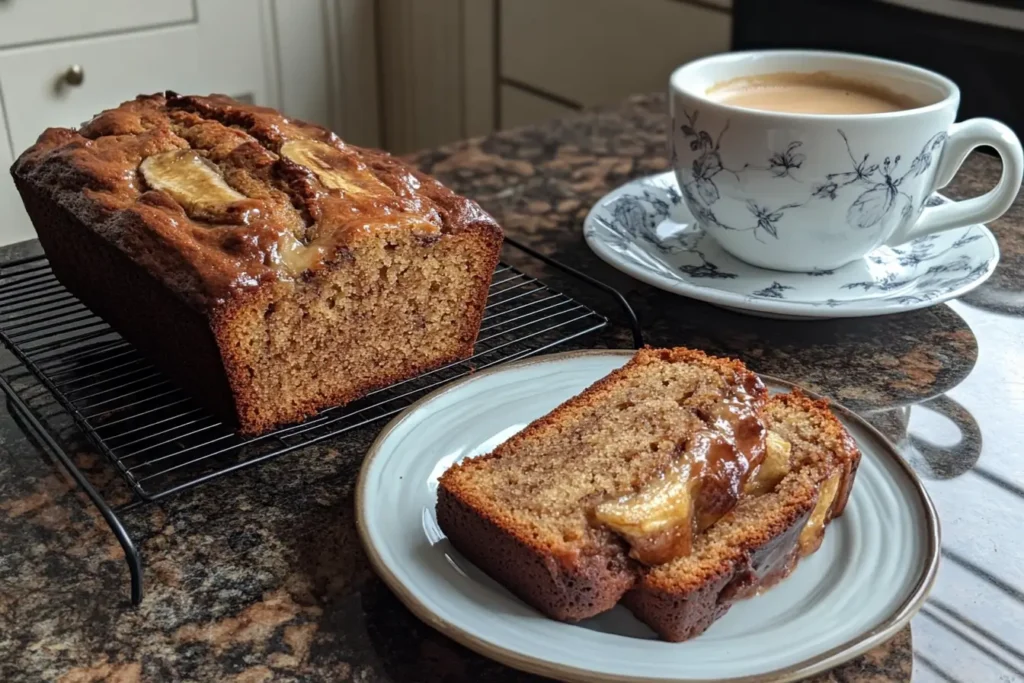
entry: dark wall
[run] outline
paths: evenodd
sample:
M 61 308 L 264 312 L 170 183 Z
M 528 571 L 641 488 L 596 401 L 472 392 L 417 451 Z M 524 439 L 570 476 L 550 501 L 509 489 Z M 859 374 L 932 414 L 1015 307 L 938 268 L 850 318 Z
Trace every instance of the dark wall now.
M 1020 135 L 1024 128 L 1024 33 L 981 24 L 933 15 L 869 0 L 734 0 L 733 49 L 771 48 L 807 48 L 851 51 L 913 63 L 946 75 L 960 86 L 962 97 L 959 119 L 986 115 L 1004 121 Z

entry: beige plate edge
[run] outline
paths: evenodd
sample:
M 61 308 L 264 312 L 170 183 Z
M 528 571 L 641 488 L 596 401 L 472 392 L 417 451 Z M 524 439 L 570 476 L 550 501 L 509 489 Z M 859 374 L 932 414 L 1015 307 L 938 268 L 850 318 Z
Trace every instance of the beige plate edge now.
M 486 657 L 520 670 L 573 683 L 668 683 L 667 679 L 650 679 L 625 676 L 600 674 L 584 669 L 538 660 L 487 642 L 436 615 L 416 598 L 388 568 L 369 541 L 362 514 L 366 474 L 382 443 L 396 427 L 424 404 L 475 379 L 509 369 L 589 355 L 633 356 L 635 350 L 591 349 L 547 354 L 498 365 L 454 381 L 419 399 L 396 416 L 384 427 L 369 448 L 359 473 L 355 494 L 356 521 L 360 540 L 375 571 L 408 609 L 423 622 L 464 646 Z M 879 430 L 848 408 L 830 401 L 831 409 L 866 430 L 899 465 L 909 477 L 924 509 L 928 527 L 927 568 L 908 598 L 884 621 L 876 627 L 831 650 L 789 667 L 762 674 L 726 679 L 676 679 L 671 683 L 789 683 L 831 669 L 864 653 L 894 637 L 922 607 L 935 581 L 940 555 L 940 528 L 936 510 L 917 474 L 899 454 L 896 448 Z M 822 396 L 787 381 L 759 373 L 764 381 L 799 390 L 816 400 Z

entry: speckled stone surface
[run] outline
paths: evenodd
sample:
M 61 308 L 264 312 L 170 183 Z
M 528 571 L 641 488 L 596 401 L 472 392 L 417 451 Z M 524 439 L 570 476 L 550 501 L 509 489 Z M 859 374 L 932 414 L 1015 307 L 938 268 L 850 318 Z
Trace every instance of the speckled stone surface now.
M 745 317 L 664 293 L 617 272 L 592 255 L 581 238 L 582 219 L 591 204 L 612 188 L 632 178 L 666 169 L 664 100 L 654 97 L 633 99 L 624 106 L 423 153 L 416 161 L 493 212 L 510 235 L 620 289 L 638 311 L 650 344 L 687 345 L 740 357 L 754 369 L 805 385 L 862 412 L 892 438 L 923 477 L 943 521 L 943 563 L 933 597 L 911 626 L 891 642 L 815 680 L 858 683 L 911 680 L 920 681 L 1024 681 L 1024 553 L 1019 521 L 1024 517 L 1024 426 L 1024 370 L 1019 360 L 1024 340 L 1024 208 L 1019 204 L 992 226 L 1002 247 L 1002 262 L 990 282 L 958 302 L 885 318 L 788 323 Z M 359 545 L 354 523 L 353 489 L 360 462 L 380 423 L 126 514 L 125 521 L 144 554 L 147 597 L 138 609 L 127 604 L 128 574 L 120 548 L 98 514 L 62 471 L 0 405 L 0 681 L 120 681 L 152 680 L 285 681 L 538 681 L 462 649 L 415 619 L 375 577 Z M 529 265 L 529 271 L 611 316 L 615 324 L 574 344 L 578 347 L 628 347 L 631 340 L 613 301 L 549 268 Z M 65 424 L 57 426 L 80 467 L 114 500 L 128 500 L 114 472 Z M 976 155 L 946 192 L 954 197 L 975 194 L 993 183 L 999 163 Z M 37 248 L 28 244 L 0 250 L 0 262 Z M 0 368 L 10 364 L 10 356 L 0 353 Z M 525 266 L 530 262 L 510 253 L 508 258 Z

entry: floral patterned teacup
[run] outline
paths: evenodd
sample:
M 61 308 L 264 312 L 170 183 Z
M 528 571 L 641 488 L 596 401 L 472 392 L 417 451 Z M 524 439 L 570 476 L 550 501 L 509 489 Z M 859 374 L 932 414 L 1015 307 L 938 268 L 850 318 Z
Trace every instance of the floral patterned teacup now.
M 756 266 L 787 271 L 829 270 L 862 258 L 881 245 L 896 245 L 922 235 L 993 220 L 1008 210 L 1020 188 L 1024 163 L 1021 146 L 1013 132 L 1002 123 L 982 117 L 955 124 L 960 92 L 952 81 L 931 71 L 891 61 L 848 54 L 807 51 L 757 51 L 724 54 L 695 61 L 678 68 L 670 78 L 671 138 L 673 164 L 685 201 L 701 226 L 733 255 Z M 748 109 L 725 104 L 706 94 L 711 87 L 732 79 L 787 72 L 834 73 L 880 86 L 910 98 L 921 106 L 888 113 L 854 114 L 806 114 Z M 995 188 L 980 197 L 929 207 L 925 203 L 933 192 L 949 183 L 970 150 L 982 145 L 994 147 L 1004 162 L 1002 176 Z

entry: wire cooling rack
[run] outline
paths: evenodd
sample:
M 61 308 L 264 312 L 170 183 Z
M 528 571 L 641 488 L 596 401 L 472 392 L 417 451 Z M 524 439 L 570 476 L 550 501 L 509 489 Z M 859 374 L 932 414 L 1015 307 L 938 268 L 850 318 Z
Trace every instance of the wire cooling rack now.
M 15 355 L 16 364 L 0 370 L 0 385 L 13 412 L 49 452 L 56 456 L 98 507 L 125 550 L 132 577 L 132 603 L 142 600 L 142 560 L 118 516 L 123 508 L 160 499 L 211 480 L 394 415 L 439 386 L 477 370 L 536 354 L 606 326 L 608 318 L 503 261 L 494 273 L 480 334 L 472 357 L 392 385 L 345 406 L 327 409 L 310 420 L 246 439 L 204 409 L 58 282 L 45 257 L 40 256 L 0 265 L 0 340 Z M 113 508 L 79 470 L 48 426 L 60 411 L 71 417 L 75 426 L 112 463 L 136 497 L 130 504 Z M 615 297 L 626 312 L 637 346 L 643 344 L 636 318 L 623 297 L 609 287 L 509 239 L 506 243 Z

